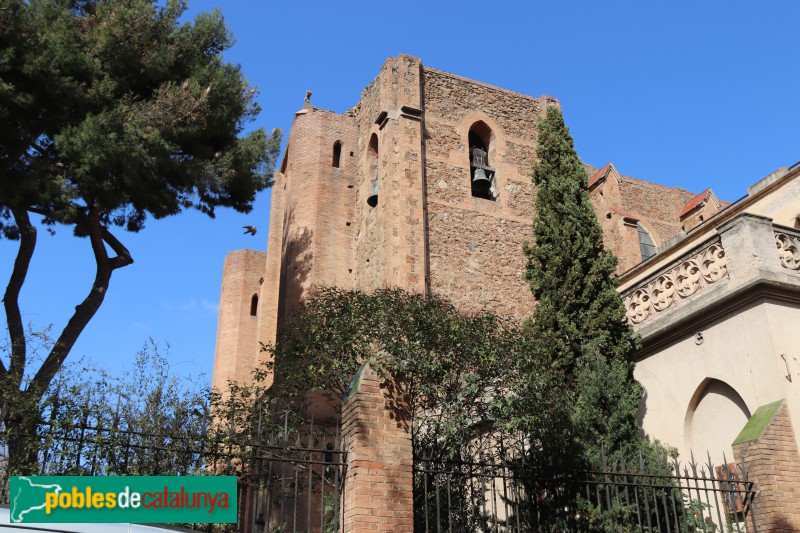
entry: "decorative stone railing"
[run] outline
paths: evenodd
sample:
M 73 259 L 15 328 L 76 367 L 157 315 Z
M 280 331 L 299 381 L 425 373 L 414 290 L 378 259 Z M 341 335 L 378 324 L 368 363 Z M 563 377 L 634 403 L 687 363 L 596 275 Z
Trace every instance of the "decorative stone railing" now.
M 728 277 L 726 254 L 718 240 L 695 254 L 682 260 L 657 276 L 651 281 L 627 294 L 623 299 L 628 319 L 632 324 L 638 325 L 671 308 L 679 306 L 693 295 L 710 285 Z
M 781 264 L 784 268 L 794 270 L 800 270 L 800 233 L 789 230 L 789 228 L 782 228 L 774 230 L 774 235 Z

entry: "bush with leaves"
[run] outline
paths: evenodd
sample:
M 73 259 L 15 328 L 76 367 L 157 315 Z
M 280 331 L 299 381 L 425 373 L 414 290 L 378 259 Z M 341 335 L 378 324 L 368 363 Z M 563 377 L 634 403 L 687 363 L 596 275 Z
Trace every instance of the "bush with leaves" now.
M 166 472 L 180 476 L 204 470 L 204 458 L 200 447 L 208 432 L 210 401 L 208 385 L 172 374 L 168 360 L 168 347 L 161 347 L 151 339 L 136 356 L 133 366 L 116 377 L 83 359 L 64 366 L 55 377 L 36 409 L 28 413 L 29 421 L 24 425 L 35 429 L 29 433 L 19 433 L 20 426 L 0 424 L 0 437 L 7 446 L 17 446 L 18 456 L 33 457 L 36 462 L 25 467 L 41 475 L 159 475 Z M 11 465 L 10 474 L 18 474 L 19 465 Z M 40 332 L 30 337 L 45 336 L 45 343 L 53 342 Z
M 535 418 L 548 425 L 558 394 L 544 383 L 550 375 L 546 368 L 538 368 L 531 356 L 530 340 L 515 322 L 490 313 L 463 315 L 449 302 L 439 297 L 414 294 L 398 289 L 380 289 L 371 294 L 326 287 L 313 294 L 284 329 L 277 345 L 265 348 L 274 356 L 278 394 L 289 399 L 302 400 L 309 390 L 319 391 L 333 409 L 337 409 L 350 380 L 360 367 L 369 362 L 382 377 L 395 377 L 399 389 L 394 396 L 403 400 L 396 407 L 409 423 L 415 452 L 436 450 L 438 454 L 451 453 L 477 437 L 491 432 L 516 429 L 520 417 L 511 398 L 521 375 L 538 382 L 538 396 L 530 402 L 537 404 Z

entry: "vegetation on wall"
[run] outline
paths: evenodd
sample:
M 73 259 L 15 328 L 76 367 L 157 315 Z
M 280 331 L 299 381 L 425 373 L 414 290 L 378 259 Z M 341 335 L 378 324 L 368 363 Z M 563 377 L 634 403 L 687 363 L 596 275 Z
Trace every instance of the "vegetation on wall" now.
M 267 348 L 274 356 L 280 397 L 302 399 L 308 390 L 320 390 L 331 406 L 337 409 L 350 380 L 362 365 L 370 363 L 379 375 L 396 378 L 399 413 L 409 421 L 415 450 L 448 454 L 481 433 L 512 428 L 518 424 L 518 414 L 513 411 L 512 392 L 521 375 L 535 375 L 544 381 L 550 374 L 545 367 L 534 371 L 536 364 L 530 357 L 530 341 L 518 324 L 490 313 L 464 316 L 451 303 L 439 297 L 409 293 L 400 289 L 382 289 L 370 294 L 327 287 L 312 295 L 285 328 L 277 346 Z M 547 420 L 558 392 L 542 385 L 537 407 L 537 420 Z

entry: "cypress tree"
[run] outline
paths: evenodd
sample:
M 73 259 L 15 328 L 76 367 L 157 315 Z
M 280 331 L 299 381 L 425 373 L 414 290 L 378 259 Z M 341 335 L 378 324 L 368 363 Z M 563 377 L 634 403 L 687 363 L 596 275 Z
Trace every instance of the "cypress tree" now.
M 637 346 L 632 329 L 626 321 L 623 303 L 616 289 L 616 257 L 603 247 L 603 233 L 589 198 L 586 171 L 577 154 L 560 110 L 552 105 L 539 122 L 537 152 L 539 163 L 534 167 L 533 179 L 537 192 L 534 226 L 535 245 L 524 244 L 528 260 L 526 278 L 537 301 L 531 328 L 539 360 L 547 363 L 564 378 L 564 403 L 569 412 L 574 443 L 590 460 L 597 461 L 602 449 L 613 451 L 631 448 L 640 442 L 637 413 L 643 389 L 633 378 L 633 354 Z

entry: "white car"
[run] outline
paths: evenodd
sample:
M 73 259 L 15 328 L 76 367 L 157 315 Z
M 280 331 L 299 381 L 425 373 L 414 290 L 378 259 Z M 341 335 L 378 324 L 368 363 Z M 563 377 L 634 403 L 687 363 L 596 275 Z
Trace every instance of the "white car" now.
M 197 533 L 187 529 L 167 526 L 155 526 L 139 524 L 117 523 L 75 523 L 55 524 L 51 523 L 45 524 L 10 523 L 10 511 L 8 507 L 0 507 L 0 533 L 41 533 L 45 532 L 56 533 L 174 533 L 178 532 Z

